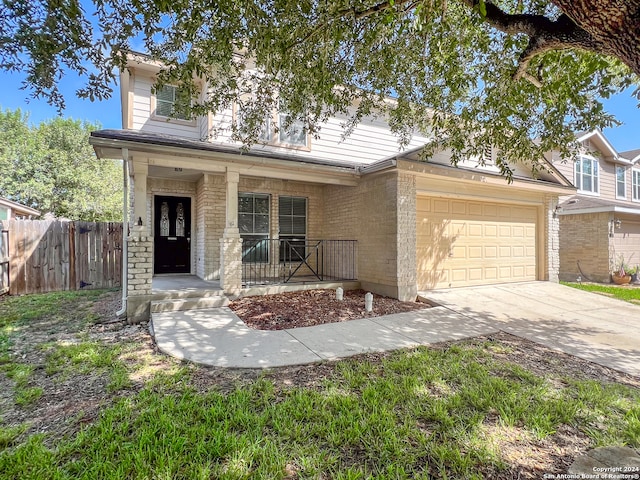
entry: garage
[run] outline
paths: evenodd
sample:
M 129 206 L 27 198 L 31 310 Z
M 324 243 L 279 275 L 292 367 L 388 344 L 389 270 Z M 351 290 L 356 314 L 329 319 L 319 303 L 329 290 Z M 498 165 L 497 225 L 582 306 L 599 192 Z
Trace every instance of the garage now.
M 417 278 L 418 290 L 537 280 L 536 244 L 538 208 L 534 206 L 425 196 L 418 196 L 416 205 L 417 237 Z

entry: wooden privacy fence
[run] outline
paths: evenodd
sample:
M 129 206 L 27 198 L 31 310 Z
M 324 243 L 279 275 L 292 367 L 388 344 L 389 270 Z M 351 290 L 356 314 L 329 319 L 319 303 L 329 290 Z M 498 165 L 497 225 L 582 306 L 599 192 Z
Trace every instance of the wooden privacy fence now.
M 8 247 L 8 230 L 4 230 L 0 225 L 0 295 L 6 294 L 9 290 L 9 265 L 10 261 Z
M 6 248 L 9 260 L 8 265 L 8 290 L 11 295 L 69 290 L 108 288 L 120 286 L 122 266 L 122 224 L 107 222 L 98 223 L 86 222 L 70 222 L 42 220 L 10 220 L 0 222 L 1 230 L 7 232 L 6 239 L 0 243 L 0 262 L 3 255 L 2 248 Z M 4 284 L 0 283 L 0 293 Z M 4 272 L 0 264 L 0 273 Z

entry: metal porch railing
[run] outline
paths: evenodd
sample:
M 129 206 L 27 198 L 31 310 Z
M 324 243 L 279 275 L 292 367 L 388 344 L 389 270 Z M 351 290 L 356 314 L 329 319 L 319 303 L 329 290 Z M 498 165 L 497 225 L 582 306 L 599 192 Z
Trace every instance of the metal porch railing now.
M 353 280 L 357 280 L 357 240 L 332 240 L 286 239 L 254 238 L 252 239 L 243 239 L 242 252 L 242 281 L 245 286 L 285 283 L 300 283 Z

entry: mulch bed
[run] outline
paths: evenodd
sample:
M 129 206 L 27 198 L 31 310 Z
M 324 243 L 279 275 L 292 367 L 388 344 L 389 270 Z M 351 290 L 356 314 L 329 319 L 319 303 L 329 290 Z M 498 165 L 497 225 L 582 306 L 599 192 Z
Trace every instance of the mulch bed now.
M 279 330 L 303 327 L 368 318 L 429 308 L 429 304 L 417 301 L 413 302 L 403 302 L 395 299 L 374 294 L 373 309 L 371 313 L 365 312 L 364 297 L 367 292 L 360 290 L 345 291 L 343 301 L 336 300 L 336 291 L 315 289 L 310 290 L 260 296 L 245 297 L 231 302 L 229 306 L 249 327 L 261 330 Z

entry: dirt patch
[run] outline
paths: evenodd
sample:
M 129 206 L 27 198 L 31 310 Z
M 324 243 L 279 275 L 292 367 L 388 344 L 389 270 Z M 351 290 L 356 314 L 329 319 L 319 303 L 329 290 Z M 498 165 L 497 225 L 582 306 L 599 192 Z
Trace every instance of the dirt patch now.
M 364 299 L 366 292 L 362 290 L 345 291 L 343 301 L 337 301 L 335 291 L 315 289 L 302 291 L 260 296 L 245 297 L 231 302 L 229 306 L 250 328 L 262 330 L 278 330 L 311 326 L 406 312 L 428 308 L 432 305 L 422 302 L 403 302 L 395 299 L 374 294 L 373 305 L 373 312 L 367 313 L 365 309 Z

